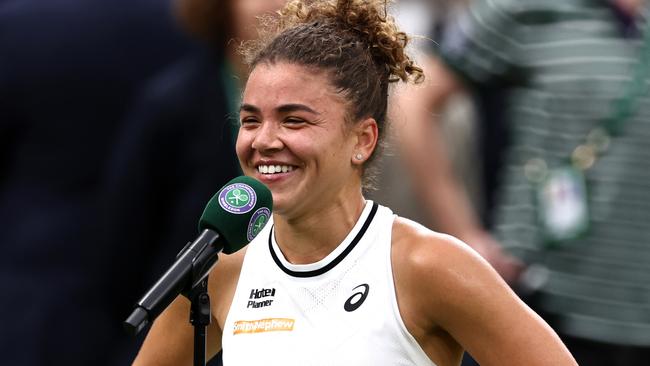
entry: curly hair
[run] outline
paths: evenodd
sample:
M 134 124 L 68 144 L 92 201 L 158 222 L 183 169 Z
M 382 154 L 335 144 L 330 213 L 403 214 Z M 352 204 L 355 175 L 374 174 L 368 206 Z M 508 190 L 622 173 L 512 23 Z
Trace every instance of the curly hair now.
M 387 13 L 387 0 L 292 0 L 279 12 L 279 16 L 262 18 L 260 39 L 242 44 L 241 51 L 251 68 L 262 62 L 283 61 L 321 69 L 329 72 L 331 82 L 350 102 L 349 120 L 356 121 L 369 117 L 374 118 L 378 124 L 380 147 L 385 134 L 389 83 L 399 81 L 421 82 L 424 76 L 422 71 L 406 53 L 405 49 L 410 39 L 406 34 L 398 29 L 393 19 Z M 372 175 L 366 167 L 363 179 L 368 183 Z M 372 163 L 377 153 L 377 148 L 366 164 Z

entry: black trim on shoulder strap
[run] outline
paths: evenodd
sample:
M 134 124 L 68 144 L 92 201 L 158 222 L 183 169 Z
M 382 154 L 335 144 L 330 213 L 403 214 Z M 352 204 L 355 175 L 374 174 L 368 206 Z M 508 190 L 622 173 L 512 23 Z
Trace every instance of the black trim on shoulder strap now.
M 349 245 L 345 249 L 342 253 L 325 266 L 319 269 L 310 271 L 294 271 L 289 269 L 284 266 L 277 256 L 272 246 L 272 241 L 273 229 L 270 230 L 269 239 L 269 248 L 272 258 L 281 270 L 291 276 L 303 278 L 310 277 L 314 277 L 325 273 L 335 267 L 339 263 L 351 252 L 361 239 L 367 230 L 375 215 L 378 209 L 378 204 L 373 201 L 373 206 L 362 227 Z

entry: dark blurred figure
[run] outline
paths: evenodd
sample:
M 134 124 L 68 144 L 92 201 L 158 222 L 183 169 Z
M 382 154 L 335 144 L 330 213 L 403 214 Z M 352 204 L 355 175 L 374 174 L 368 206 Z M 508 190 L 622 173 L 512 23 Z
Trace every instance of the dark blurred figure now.
M 197 234 L 197 221 L 207 200 L 224 182 L 238 174 L 226 118 L 229 112 L 225 87 L 219 74 L 223 51 L 216 48 L 206 51 L 189 40 L 176 24 L 173 7 L 167 0 L 0 1 L 0 228 L 0 245 L 3 251 L 0 261 L 0 365 L 123 365 L 131 362 L 140 341 L 127 336 L 120 327 L 133 304 L 172 261 L 177 251 Z
M 237 48 L 241 42 L 255 38 L 256 17 L 277 10 L 286 0 L 232 0 L 219 2 L 210 0 L 173 0 L 173 11 L 182 30 L 201 44 L 158 73 L 143 86 L 135 98 L 116 143 L 116 150 L 108 170 L 108 225 L 112 230 L 109 236 L 112 243 L 129 243 L 130 256 L 116 253 L 111 262 L 121 269 L 113 279 L 114 291 L 132 300 L 120 303 L 118 308 L 122 314 L 127 314 L 134 303 L 173 261 L 175 256 L 186 241 L 196 236 L 198 219 L 209 198 L 226 182 L 240 173 L 234 149 L 234 142 L 239 123 L 240 87 L 240 74 L 247 74 Z M 220 357 L 216 357 L 209 365 L 220 365 Z M 140 339 L 130 345 L 139 346 Z M 130 361 L 135 357 L 134 353 L 126 359 Z
M 650 8 L 645 0 L 552 1 L 473 0 L 469 10 L 454 20 L 445 32 L 445 39 L 425 67 L 429 83 L 419 90 L 409 90 L 400 98 L 410 123 L 402 123 L 407 160 L 421 194 L 442 231 L 456 235 L 472 246 L 552 325 L 581 365 L 645 365 L 650 354 L 650 318 L 648 310 L 650 267 L 650 206 L 648 138 L 650 134 L 648 83 L 650 76 Z M 509 135 L 494 199 L 493 240 L 469 205 L 463 187 L 458 184 L 445 157 L 444 144 L 430 116 L 442 107 L 451 95 L 462 90 L 502 90 L 503 106 L 501 114 Z

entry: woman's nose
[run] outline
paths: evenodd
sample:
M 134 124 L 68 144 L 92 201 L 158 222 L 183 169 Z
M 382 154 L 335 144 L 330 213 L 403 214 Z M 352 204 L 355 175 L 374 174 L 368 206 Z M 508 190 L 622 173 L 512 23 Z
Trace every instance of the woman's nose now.
M 268 151 L 278 150 L 282 149 L 283 145 L 282 141 L 279 137 L 279 128 L 274 123 L 270 122 L 263 122 L 260 127 L 256 132 L 252 145 L 252 148 L 261 152 Z

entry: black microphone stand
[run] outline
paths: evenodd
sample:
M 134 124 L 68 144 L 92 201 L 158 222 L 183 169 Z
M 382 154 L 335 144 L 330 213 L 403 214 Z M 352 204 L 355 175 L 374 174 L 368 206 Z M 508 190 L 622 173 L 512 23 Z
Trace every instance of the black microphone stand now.
M 206 362 L 206 357 L 207 335 L 206 328 L 211 322 L 211 312 L 210 299 L 207 290 L 208 277 L 206 277 L 193 287 L 189 293 L 189 298 L 191 302 L 190 315 L 190 322 L 194 327 L 194 366 L 205 366 Z
M 210 298 L 208 294 L 208 273 L 218 260 L 218 254 L 221 250 L 211 250 L 207 247 L 214 249 L 213 244 L 218 236 L 215 232 L 214 237 L 206 247 L 200 249 L 198 255 L 193 259 L 192 266 L 191 276 L 189 284 L 190 288 L 188 292 L 183 292 L 191 302 L 190 313 L 190 322 L 194 327 L 194 366 L 206 366 L 206 346 L 207 342 L 206 331 L 207 326 L 211 324 L 211 309 Z

